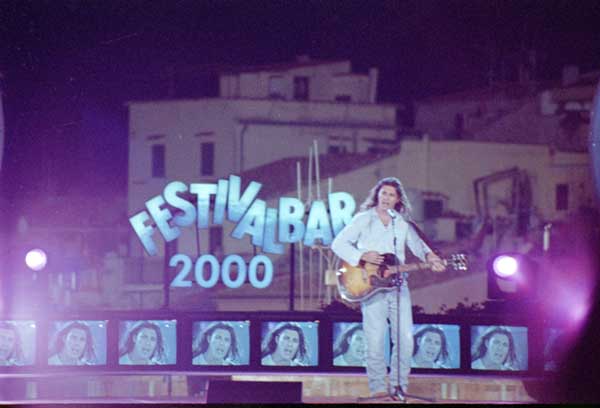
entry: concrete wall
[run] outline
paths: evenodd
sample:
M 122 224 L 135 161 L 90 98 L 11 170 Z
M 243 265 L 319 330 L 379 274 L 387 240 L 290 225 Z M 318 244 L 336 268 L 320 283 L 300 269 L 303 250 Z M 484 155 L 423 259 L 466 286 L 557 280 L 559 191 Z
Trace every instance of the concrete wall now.
M 159 102 L 136 102 L 129 105 L 130 116 L 129 120 L 128 213 L 132 214 L 140 210 L 148 199 L 160 193 L 169 181 L 180 180 L 186 183 L 208 181 L 283 158 L 307 154 L 314 140 L 318 140 L 321 154 L 327 151 L 330 137 L 344 133 L 356 133 L 356 151 L 366 151 L 370 145 L 364 138 L 394 139 L 395 109 L 393 105 L 355 105 L 313 102 L 309 103 L 262 100 L 203 99 Z M 200 145 L 204 142 L 215 142 L 215 176 L 204 177 L 200 175 Z M 165 144 L 165 178 L 151 178 L 151 153 L 153 144 Z M 370 126 L 383 125 L 383 130 Z M 339 124 L 333 128 L 329 123 Z
M 456 306 L 459 301 L 465 304 L 481 303 L 487 300 L 487 275 L 485 271 L 480 272 L 457 278 L 448 281 L 425 287 L 416 289 L 411 289 L 411 298 L 413 305 L 417 305 L 423 308 L 425 313 L 429 313 L 434 314 L 439 312 L 444 305 L 448 308 L 452 308 Z

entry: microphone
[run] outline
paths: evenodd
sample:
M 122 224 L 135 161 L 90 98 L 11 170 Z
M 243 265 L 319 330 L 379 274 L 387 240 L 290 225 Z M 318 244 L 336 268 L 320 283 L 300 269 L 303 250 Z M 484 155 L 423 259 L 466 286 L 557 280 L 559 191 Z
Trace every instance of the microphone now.
M 393 219 L 396 219 L 397 217 L 397 216 L 396 212 L 392 209 L 387 209 L 387 212 L 389 216 Z

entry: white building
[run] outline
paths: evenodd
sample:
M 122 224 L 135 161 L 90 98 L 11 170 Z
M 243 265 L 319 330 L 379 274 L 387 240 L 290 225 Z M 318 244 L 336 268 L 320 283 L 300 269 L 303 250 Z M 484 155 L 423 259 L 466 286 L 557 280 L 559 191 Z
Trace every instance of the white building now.
M 300 58 L 296 63 L 256 67 L 220 74 L 220 97 L 192 100 L 144 101 L 129 103 L 129 150 L 128 213 L 132 214 L 143 209 L 145 201 L 161 192 L 168 181 L 177 180 L 185 182 L 209 182 L 287 157 L 308 154 L 309 149 L 317 140 L 319 153 L 336 152 L 356 153 L 389 149 L 396 141 L 396 105 L 376 103 L 378 74 L 376 69 L 371 69 L 368 74 L 352 73 L 350 61 L 316 61 Z M 210 240 L 210 234 L 203 233 L 200 241 Z M 140 245 L 133 245 L 137 250 L 136 255 L 142 255 Z
M 415 127 L 435 140 L 469 140 L 514 143 L 524 143 L 550 145 L 562 150 L 586 151 L 588 143 L 590 112 L 596 86 L 600 77 L 600 71 L 596 71 L 580 74 L 577 67 L 567 66 L 563 71 L 563 77 L 561 81 L 538 84 L 505 83 L 490 87 L 425 98 L 416 103 Z

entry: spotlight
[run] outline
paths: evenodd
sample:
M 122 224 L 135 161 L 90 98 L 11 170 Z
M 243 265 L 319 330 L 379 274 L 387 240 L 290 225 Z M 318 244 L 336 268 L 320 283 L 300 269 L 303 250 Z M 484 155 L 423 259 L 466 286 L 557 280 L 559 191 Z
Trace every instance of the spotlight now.
M 490 259 L 487 264 L 487 287 L 489 299 L 502 299 L 506 300 L 510 299 L 535 300 L 537 291 L 537 263 L 529 256 L 517 253 L 506 253 L 502 254 L 498 254 Z
M 42 270 L 46 266 L 47 262 L 47 256 L 45 252 L 41 249 L 36 249 L 29 250 L 25 257 L 25 262 L 28 268 L 36 272 Z
M 517 260 L 514 256 L 506 255 L 500 255 L 493 259 L 492 268 L 495 274 L 501 278 L 508 278 L 515 275 L 518 269 L 519 264 Z

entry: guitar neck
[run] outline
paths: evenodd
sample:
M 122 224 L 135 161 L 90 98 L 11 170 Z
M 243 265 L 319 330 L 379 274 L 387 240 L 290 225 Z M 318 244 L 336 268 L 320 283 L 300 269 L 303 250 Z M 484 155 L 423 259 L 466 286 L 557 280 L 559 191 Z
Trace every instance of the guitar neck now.
M 413 263 L 401 265 L 397 265 L 400 272 L 411 272 L 420 270 L 424 270 L 431 269 L 431 268 L 433 264 L 429 262 L 420 262 L 416 263 Z M 448 260 L 444 259 L 442 261 L 444 265 L 447 265 L 447 261 Z

